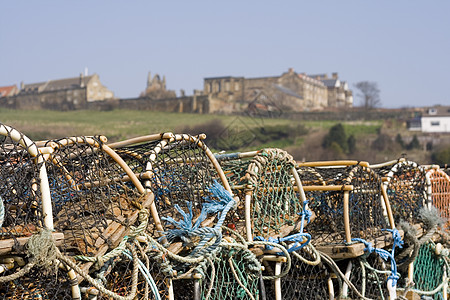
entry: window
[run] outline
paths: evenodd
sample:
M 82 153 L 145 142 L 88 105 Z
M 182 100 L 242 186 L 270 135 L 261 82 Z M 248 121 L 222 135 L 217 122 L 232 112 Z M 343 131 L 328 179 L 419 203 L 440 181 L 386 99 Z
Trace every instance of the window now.
M 431 121 L 431 126 L 439 126 L 440 124 L 440 122 L 438 121 Z

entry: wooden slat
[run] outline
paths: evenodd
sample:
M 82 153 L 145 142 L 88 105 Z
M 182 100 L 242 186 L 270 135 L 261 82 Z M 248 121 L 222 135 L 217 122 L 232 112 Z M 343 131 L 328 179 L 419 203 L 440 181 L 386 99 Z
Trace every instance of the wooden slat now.
M 20 238 L 12 239 L 0 240 L 0 255 L 7 254 L 11 252 L 13 248 L 16 244 L 16 241 L 21 247 L 23 246 L 27 243 L 30 238 L 31 237 L 18 237 Z M 58 246 L 62 245 L 64 241 L 64 234 L 59 232 L 54 232 L 53 231 L 52 236 L 55 241 L 55 245 Z
M 334 259 L 341 259 L 354 258 L 360 256 L 364 254 L 365 245 L 362 243 L 354 243 L 356 244 L 346 245 L 343 244 L 339 245 L 332 245 L 316 246 L 316 249 L 328 255 Z M 389 232 L 385 232 L 387 233 L 375 239 L 367 240 L 375 247 L 380 248 L 384 248 L 389 246 L 393 244 L 392 234 Z M 417 236 L 419 237 L 423 235 L 423 230 L 420 224 L 415 224 L 414 226 L 417 232 Z M 399 233 L 403 240 L 404 234 L 403 230 L 398 229 Z

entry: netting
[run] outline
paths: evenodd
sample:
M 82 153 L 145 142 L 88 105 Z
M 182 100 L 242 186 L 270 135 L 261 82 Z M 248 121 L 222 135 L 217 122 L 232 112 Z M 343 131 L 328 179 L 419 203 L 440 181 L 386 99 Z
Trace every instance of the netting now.
M 228 183 L 214 157 L 210 151 L 202 141 L 205 136 L 176 135 L 166 134 L 159 139 L 141 143 L 114 148 L 123 157 L 135 172 L 147 174 L 143 183 L 147 187 L 152 190 L 155 195 L 155 205 L 158 216 L 166 221 L 164 228 L 168 242 L 173 243 L 172 249 L 176 247 L 175 243 L 183 241 L 185 245 L 189 244 L 188 240 L 195 237 L 190 235 L 198 228 L 214 224 L 215 216 L 207 216 L 214 211 L 208 211 L 205 206 L 219 199 L 210 191 L 215 182 L 219 182 L 231 193 Z M 155 236 L 163 233 L 157 231 L 150 232 Z
M 259 236 L 266 238 L 284 237 L 300 230 L 302 217 L 301 216 L 303 204 L 298 193 L 299 186 L 302 186 L 295 178 L 295 163 L 290 155 L 285 151 L 278 149 L 264 149 L 253 158 L 247 170 L 248 182 L 251 188 L 251 200 L 246 202 L 246 210 L 250 212 L 247 229 L 248 236 L 254 237 Z
M 439 210 L 441 217 L 445 219 L 446 223 L 444 226 L 446 230 L 450 230 L 450 177 L 446 173 L 436 167 L 427 171 L 426 176 L 429 183 L 431 187 L 429 194 L 431 194 L 431 204 Z
M 243 153 L 221 154 L 215 155 L 230 185 L 233 194 L 236 195 L 239 200 L 237 204 L 236 209 L 232 211 L 225 225 L 232 229 L 237 231 L 242 235 L 246 236 L 246 229 L 245 224 L 246 220 L 245 209 L 246 202 L 245 199 L 247 194 L 249 194 L 251 187 L 248 183 L 248 177 L 247 172 L 249 165 L 252 161 L 252 158 L 260 151 L 253 151 L 255 152 Z
M 217 252 L 212 259 L 212 264 L 207 265 L 199 282 L 200 286 L 201 299 L 207 298 L 212 300 L 225 299 L 252 299 L 250 300 L 260 299 L 259 294 L 259 283 L 261 271 L 261 266 L 254 256 L 249 250 L 232 247 L 221 247 Z
M 23 299 L 29 297 L 45 296 L 49 299 L 60 299 L 70 296 L 70 285 L 63 273 L 58 279 L 44 267 L 40 266 L 41 262 L 34 257 L 28 258 L 33 253 L 42 255 L 41 259 L 45 261 L 47 252 L 26 246 L 31 237 L 37 235 L 43 228 L 53 228 L 50 198 L 48 196 L 48 188 L 44 160 L 37 147 L 31 140 L 16 130 L 8 126 L 0 124 L 0 240 L 0 299 Z
M 85 255 L 92 256 L 105 254 L 108 250 L 116 247 L 125 235 L 130 226 L 136 222 L 139 210 L 137 206 L 141 204 L 142 196 L 137 189 L 123 179 L 127 172 L 102 148 L 103 142 L 100 137 L 77 137 L 75 138 L 66 138 L 49 142 L 55 146 L 55 150 L 48 159 L 47 167 L 51 193 L 54 209 L 54 224 L 55 230 L 64 233 L 64 244 L 62 248 L 66 254 L 75 255 Z
M 0 221 L 0 240 L 11 239 L 15 240 L 20 237 L 29 236 L 39 231 L 43 226 L 44 220 L 42 210 L 41 181 L 39 176 L 40 170 L 43 165 L 43 159 L 34 143 L 21 133 L 11 127 L 0 124 L 0 199 L 2 210 Z
M 291 253 L 292 265 L 288 273 L 280 279 L 280 291 L 282 299 L 332 299 L 339 294 L 336 294 L 339 292 L 337 280 L 330 268 L 320 260 L 316 261 L 315 254 L 311 253 L 306 247 L 302 249 Z M 267 299 L 276 299 L 276 288 L 274 283 L 267 281 L 265 285 L 266 291 Z
M 438 251 L 436 251 L 436 246 L 433 242 L 429 242 L 422 245 L 419 251 L 419 253 L 414 262 L 414 290 L 419 293 L 424 294 L 428 294 L 434 298 L 432 299 L 443 299 L 444 290 L 444 285 L 448 280 L 447 276 L 450 270 L 446 261 L 446 258 Z
M 389 295 L 387 287 L 388 282 L 387 281 L 389 276 L 391 275 L 389 262 L 384 262 L 377 254 L 373 253 L 372 254 L 364 255 L 360 257 L 348 260 L 343 265 L 345 268 L 345 272 L 349 275 L 349 279 L 355 286 L 358 291 L 365 297 L 373 299 L 389 299 Z M 344 297 L 347 296 L 351 299 L 356 299 L 358 298 L 354 290 L 350 290 L 344 283 Z

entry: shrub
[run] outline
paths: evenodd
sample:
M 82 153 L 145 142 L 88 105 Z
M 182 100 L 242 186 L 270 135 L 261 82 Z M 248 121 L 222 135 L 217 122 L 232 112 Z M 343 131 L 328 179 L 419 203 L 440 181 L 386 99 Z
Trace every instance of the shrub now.
M 348 150 L 350 154 L 354 154 L 356 150 L 356 140 L 354 136 L 355 135 L 350 135 L 350 136 L 347 141 L 348 146 Z
M 395 139 L 396 142 L 400 145 L 402 149 L 405 149 L 405 144 L 402 137 L 400 133 L 398 133 Z
M 414 135 L 412 140 L 411 141 L 407 146 L 407 150 L 420 149 L 421 147 L 420 143 L 416 135 Z
M 340 146 L 343 152 L 347 152 L 348 150 L 348 145 L 345 130 L 341 123 L 339 123 L 330 128 L 330 129 L 327 135 L 325 136 L 322 144 L 323 148 L 331 148 L 332 143 L 335 143 Z

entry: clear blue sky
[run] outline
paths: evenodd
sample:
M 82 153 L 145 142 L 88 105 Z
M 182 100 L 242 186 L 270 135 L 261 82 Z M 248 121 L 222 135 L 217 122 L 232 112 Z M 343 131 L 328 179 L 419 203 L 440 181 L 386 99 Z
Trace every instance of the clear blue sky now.
M 168 88 L 178 91 L 183 88 L 189 96 L 194 89 L 203 89 L 203 77 L 224 76 L 254 77 L 279 75 L 291 67 L 302 74 L 338 72 L 341 79 L 348 81 L 351 87 L 356 82 L 365 80 L 378 82 L 383 107 L 425 106 L 435 104 L 450 105 L 450 1 L 383 0 L 371 1 L 358 0 L 282 1 L 99 1 L 2 1 L 0 23 L 0 86 L 14 84 L 39 82 L 54 79 L 78 76 L 87 67 L 90 74 L 97 73 L 103 83 L 121 98 L 136 97 L 145 89 L 148 71 L 166 76 Z

